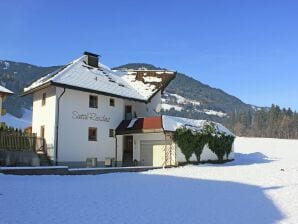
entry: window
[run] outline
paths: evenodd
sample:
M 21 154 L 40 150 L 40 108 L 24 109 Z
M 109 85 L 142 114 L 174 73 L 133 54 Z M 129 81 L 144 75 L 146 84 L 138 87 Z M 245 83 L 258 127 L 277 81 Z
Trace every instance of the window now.
M 92 108 L 98 108 L 98 97 L 94 95 L 90 95 L 89 98 L 89 107 Z
M 114 108 L 115 104 L 115 99 L 111 98 L 110 99 L 110 106 L 113 106 Z
M 125 120 L 129 120 L 132 119 L 132 106 L 130 105 L 126 105 L 125 108 Z
M 91 141 L 97 141 L 97 128 L 93 127 L 89 127 L 88 134 L 88 140 Z
M 109 129 L 109 137 L 114 137 L 115 135 L 115 130 L 113 129 Z
M 46 93 L 43 93 L 42 96 L 42 105 L 43 107 L 46 103 Z
M 43 138 L 44 138 L 45 132 L 45 128 L 46 127 L 42 126 L 40 128 L 40 137 Z

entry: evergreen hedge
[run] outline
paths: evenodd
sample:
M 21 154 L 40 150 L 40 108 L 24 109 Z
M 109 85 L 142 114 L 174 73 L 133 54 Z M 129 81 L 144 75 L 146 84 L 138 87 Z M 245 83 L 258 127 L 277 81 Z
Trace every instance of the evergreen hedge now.
M 189 163 L 190 158 L 194 152 L 199 163 L 200 161 L 200 157 L 203 150 L 204 146 L 208 144 L 208 146 L 212 152 L 216 154 L 219 161 L 223 162 L 225 154 L 228 157 L 232 150 L 232 147 L 235 137 L 233 136 L 218 132 L 215 127 L 214 123 L 209 123 L 204 125 L 203 129 L 199 131 L 195 131 L 190 129 L 186 127 L 178 128 L 173 135 L 173 139 L 177 144 L 181 150 L 184 155 L 187 162 Z

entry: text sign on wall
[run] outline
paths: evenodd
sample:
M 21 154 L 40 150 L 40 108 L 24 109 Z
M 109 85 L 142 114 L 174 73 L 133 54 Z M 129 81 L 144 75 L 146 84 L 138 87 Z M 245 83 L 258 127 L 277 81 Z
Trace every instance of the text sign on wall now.
M 106 117 L 105 115 L 101 116 L 99 116 L 95 113 L 89 113 L 91 112 L 84 113 L 80 113 L 77 111 L 73 111 L 72 113 L 72 117 L 73 119 L 88 120 L 96 121 L 101 122 L 110 122 L 110 117 Z

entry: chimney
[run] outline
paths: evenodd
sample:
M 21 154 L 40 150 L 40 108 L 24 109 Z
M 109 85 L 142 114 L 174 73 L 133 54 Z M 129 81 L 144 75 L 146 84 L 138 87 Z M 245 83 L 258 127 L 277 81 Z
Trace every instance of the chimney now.
M 90 66 L 97 68 L 98 68 L 99 56 L 99 55 L 93 53 L 87 52 L 85 50 L 84 55 L 86 55 L 87 56 L 84 61 Z

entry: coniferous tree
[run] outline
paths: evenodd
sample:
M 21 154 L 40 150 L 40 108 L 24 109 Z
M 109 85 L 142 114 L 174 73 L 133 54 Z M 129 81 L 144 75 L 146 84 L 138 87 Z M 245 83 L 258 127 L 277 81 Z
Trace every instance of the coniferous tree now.
M 270 109 L 260 109 L 253 113 L 250 111 L 236 111 L 227 119 L 226 124 L 236 135 L 241 136 L 265 137 L 280 138 L 292 139 L 293 138 L 298 138 L 298 113 L 293 111 L 289 107 L 288 109 L 284 108 L 282 109 L 278 106 L 273 104 Z

